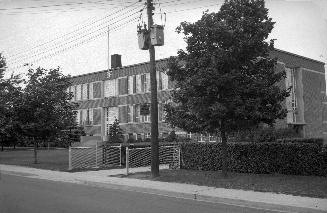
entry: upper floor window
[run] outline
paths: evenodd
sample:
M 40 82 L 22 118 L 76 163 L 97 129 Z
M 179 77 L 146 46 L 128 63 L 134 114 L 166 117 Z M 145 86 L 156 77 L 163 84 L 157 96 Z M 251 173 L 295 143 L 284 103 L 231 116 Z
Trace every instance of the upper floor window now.
M 118 93 L 119 95 L 123 95 L 128 94 L 128 77 L 126 77 L 118 79 Z
M 147 90 L 147 86 L 148 82 L 147 81 L 146 74 L 142 74 L 141 77 L 141 92 L 146 92 Z
M 85 100 L 89 99 L 89 84 L 83 84 L 82 87 L 82 99 Z
M 82 92 L 81 89 L 81 85 L 77 85 L 76 88 L 76 95 L 75 100 L 79 101 L 80 99 L 81 101 L 81 96 Z
M 101 98 L 102 96 L 102 91 L 101 82 L 96 82 L 94 83 L 93 84 L 93 98 Z
M 285 81 L 286 85 L 286 88 L 290 88 L 291 86 L 291 91 L 290 96 L 286 98 L 286 107 L 288 112 L 287 115 L 287 121 L 288 123 L 292 123 L 296 122 L 297 101 L 297 94 L 296 90 L 297 86 L 296 79 L 296 74 L 295 69 L 287 68 L 285 69 L 286 73 L 286 77 Z

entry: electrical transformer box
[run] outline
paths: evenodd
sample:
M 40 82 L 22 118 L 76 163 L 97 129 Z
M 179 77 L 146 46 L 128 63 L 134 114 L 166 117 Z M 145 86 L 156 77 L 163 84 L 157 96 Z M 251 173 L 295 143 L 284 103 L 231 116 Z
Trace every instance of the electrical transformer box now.
M 150 36 L 151 40 L 151 44 L 154 46 L 163 46 L 164 44 L 164 27 L 161 25 L 154 25 L 151 27 Z
M 145 29 L 143 29 L 138 31 L 138 44 L 140 49 L 144 50 L 148 50 L 149 48 L 150 36 L 147 30 Z

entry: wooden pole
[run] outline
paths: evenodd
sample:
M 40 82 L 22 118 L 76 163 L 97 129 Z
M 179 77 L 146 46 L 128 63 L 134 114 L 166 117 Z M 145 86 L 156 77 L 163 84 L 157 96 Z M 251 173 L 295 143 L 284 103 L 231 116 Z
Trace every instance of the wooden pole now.
M 155 50 L 154 46 L 153 46 L 150 41 L 149 47 L 150 61 L 150 73 L 151 95 L 151 169 L 152 177 L 156 177 L 159 176 L 159 155 L 158 132 L 158 112 L 157 89 L 156 71 L 155 62 Z M 154 7 L 153 6 L 152 0 L 147 0 L 147 5 L 148 25 L 148 29 L 150 32 L 152 25 L 153 27 L 153 19 L 152 15 Z

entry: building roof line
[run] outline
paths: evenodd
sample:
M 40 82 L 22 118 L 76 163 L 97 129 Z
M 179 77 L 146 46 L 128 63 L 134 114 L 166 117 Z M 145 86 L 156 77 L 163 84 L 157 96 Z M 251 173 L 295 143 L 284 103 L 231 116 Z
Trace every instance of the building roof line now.
M 139 66 L 151 63 L 148 60 L 147 62 L 143 62 L 135 64 L 125 66 L 114 68 L 108 69 L 111 71 L 122 69 L 133 67 Z M 106 72 L 108 71 L 107 69 L 105 70 L 97 71 L 84 74 L 71 76 L 71 78 L 75 78 L 84 76 L 97 74 Z M 158 62 L 169 60 L 168 59 L 170 58 L 162 58 L 164 59 L 159 59 L 155 61 Z
M 308 60 L 318 63 L 325 65 L 325 63 L 321 61 L 320 61 L 310 58 L 303 56 L 293 53 L 283 50 L 276 48 L 274 48 L 274 52 L 275 51 L 283 53 L 294 56 L 307 60 Z

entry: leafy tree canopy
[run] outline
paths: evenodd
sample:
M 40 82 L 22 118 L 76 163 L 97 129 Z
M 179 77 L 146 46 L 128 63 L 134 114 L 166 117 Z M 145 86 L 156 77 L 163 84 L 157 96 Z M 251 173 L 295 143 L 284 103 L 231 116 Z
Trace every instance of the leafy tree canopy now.
M 263 0 L 226 0 L 218 13 L 205 12 L 200 20 L 194 23 L 182 22 L 177 29 L 177 33 L 183 33 L 187 45 L 186 50 L 180 50 L 177 57 L 170 58 L 168 74 L 176 84 L 176 89 L 172 94 L 173 104 L 166 106 L 167 116 L 167 121 L 173 125 L 191 132 L 227 133 L 240 128 L 248 128 L 263 122 L 273 126 L 275 119 L 280 119 L 286 117 L 286 111 L 282 108 L 281 103 L 289 93 L 278 87 L 277 83 L 285 77 L 285 72 L 275 73 L 274 68 L 277 60 L 269 57 L 269 51 L 273 49 L 274 44 L 273 40 L 267 41 L 268 36 L 275 24 L 269 16 Z
M 68 101 L 71 99 L 71 94 L 67 93 L 67 89 L 71 84 L 68 76 L 62 74 L 59 68 L 47 70 L 42 68 L 38 68 L 36 69 L 29 69 L 27 74 L 28 80 L 20 99 L 21 104 L 18 112 L 19 114 L 20 121 L 26 135 L 34 137 L 36 136 L 44 138 L 55 135 L 68 126 L 73 126 L 75 121 L 75 114 L 73 110 L 76 106 Z
M 22 92 L 21 86 L 22 80 L 19 75 L 11 74 L 9 78 L 5 78 L 6 66 L 6 60 L 0 52 L 0 116 L 0 135 L 3 139 L 5 138 L 9 138 L 12 140 L 17 140 L 19 131 L 19 126 L 17 121 L 17 117 L 16 110 L 19 103 L 18 99 Z

